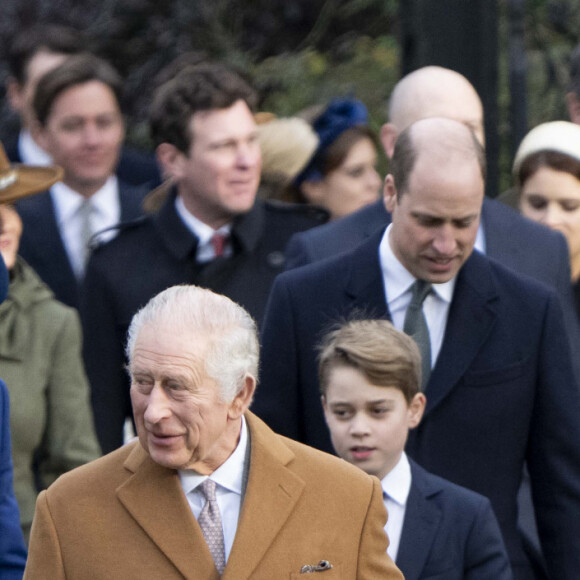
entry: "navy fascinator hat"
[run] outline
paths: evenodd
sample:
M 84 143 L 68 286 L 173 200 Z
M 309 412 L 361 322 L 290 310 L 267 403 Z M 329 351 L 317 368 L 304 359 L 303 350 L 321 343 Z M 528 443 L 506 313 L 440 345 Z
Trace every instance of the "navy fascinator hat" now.
M 313 156 L 307 166 L 294 180 L 294 185 L 299 186 L 305 181 L 315 181 L 324 178 L 320 168 L 326 149 L 345 131 L 355 126 L 366 125 L 368 118 L 368 112 L 365 106 L 361 101 L 351 98 L 334 98 L 323 113 L 314 120 L 313 127 L 319 138 L 319 144 Z

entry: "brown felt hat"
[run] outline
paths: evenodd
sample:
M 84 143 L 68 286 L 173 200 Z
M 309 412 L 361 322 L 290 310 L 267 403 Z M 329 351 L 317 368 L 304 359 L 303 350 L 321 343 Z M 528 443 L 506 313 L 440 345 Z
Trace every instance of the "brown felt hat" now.
M 47 189 L 56 182 L 61 180 L 63 175 L 63 169 L 57 166 L 33 166 L 21 164 L 11 164 L 7 157 L 2 143 L 0 141 L 0 203 L 9 204 L 43 191 Z

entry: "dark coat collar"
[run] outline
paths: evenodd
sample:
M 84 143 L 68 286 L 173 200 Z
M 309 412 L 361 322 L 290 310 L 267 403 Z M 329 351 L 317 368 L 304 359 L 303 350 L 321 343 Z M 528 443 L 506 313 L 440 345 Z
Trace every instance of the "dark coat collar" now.
M 175 208 L 176 190 L 174 189 L 157 214 L 153 216 L 154 227 L 168 250 L 172 254 L 179 260 L 183 260 L 197 251 L 198 240 L 181 220 Z M 235 218 L 233 222 L 231 232 L 235 253 L 250 253 L 254 251 L 260 240 L 265 223 L 265 209 L 264 204 L 261 200 L 257 200 L 250 211 Z

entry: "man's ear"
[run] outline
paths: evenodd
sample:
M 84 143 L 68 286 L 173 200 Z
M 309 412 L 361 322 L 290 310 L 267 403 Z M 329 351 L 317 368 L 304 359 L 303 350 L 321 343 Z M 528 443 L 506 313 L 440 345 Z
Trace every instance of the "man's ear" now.
M 234 398 L 230 406 L 228 413 L 229 418 L 233 420 L 241 417 L 249 408 L 251 404 L 256 387 L 256 379 L 251 375 L 247 374 L 244 379 L 243 386 Z
M 383 191 L 383 198 L 385 207 L 388 212 L 392 213 L 396 205 L 397 199 L 397 192 L 393 175 L 392 174 L 388 174 L 385 179 Z
M 391 123 L 386 123 L 381 127 L 380 134 L 380 139 L 384 149 L 386 155 L 388 159 L 391 159 L 393 155 L 396 142 L 399 134 L 397 128 Z
M 576 124 L 580 124 L 580 100 L 575 92 L 568 92 L 566 95 L 566 100 L 569 117 L 571 121 Z
M 174 145 L 169 143 L 161 143 L 156 149 L 156 157 L 161 169 L 164 178 L 171 178 L 174 180 L 179 180 L 183 175 L 184 170 L 183 168 L 186 155 Z
M 409 430 L 418 426 L 422 418 L 425 409 L 426 403 L 426 396 L 422 393 L 417 393 L 413 398 L 409 404 L 408 413 L 408 424 Z

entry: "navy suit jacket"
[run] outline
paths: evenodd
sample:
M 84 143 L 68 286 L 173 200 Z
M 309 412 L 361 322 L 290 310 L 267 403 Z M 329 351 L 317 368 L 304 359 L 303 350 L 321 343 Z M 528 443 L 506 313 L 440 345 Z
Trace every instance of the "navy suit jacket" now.
M 80 305 L 80 286 L 71 265 L 57 224 L 54 205 L 49 191 L 20 201 L 15 205 L 23 223 L 23 232 L 20 243 L 19 253 L 55 294 L 56 299 L 67 305 L 78 309 Z M 141 205 L 147 191 L 146 186 L 138 187 L 128 185 L 119 180 L 119 191 L 121 211 L 121 222 L 131 221 L 144 214 Z
M 499 521 L 514 570 L 528 565 L 516 527 L 517 506 L 516 499 L 525 459 L 529 467 L 540 536 L 548 565 L 554 579 L 576 578 L 580 569 L 580 551 L 576 549 L 580 530 L 580 392 L 574 376 L 569 345 L 565 338 L 561 308 L 555 292 L 529 278 L 521 277 L 479 253 L 474 251 L 458 274 L 442 347 L 426 388 L 427 406 L 422 424 L 411 432 L 407 445 L 408 454 L 433 473 L 489 497 Z M 317 376 L 316 345 L 329 326 L 356 311 L 367 317 L 389 317 L 377 249 L 383 232 L 377 233 L 350 253 L 281 274 L 275 281 L 266 310 L 262 335 L 262 373 L 253 408 L 275 431 L 329 452 L 332 448 L 322 412 Z
M 16 580 L 22 578 L 26 561 L 26 550 L 20 524 L 18 505 L 14 496 L 13 487 L 13 475 L 11 449 L 11 442 L 9 426 L 9 400 L 7 386 L 0 379 L 0 578 L 7 580 Z
M 408 497 L 396 564 L 403 573 L 406 580 L 509 580 L 513 578 L 501 532 L 489 500 L 479 494 L 453 484 L 426 471 L 413 461 L 409 459 L 412 477 L 410 492 Z
M 504 204 L 485 196 L 483 204 L 481 219 L 484 230 L 487 255 L 515 272 L 527 275 L 555 289 L 560 298 L 564 314 L 564 320 L 572 351 L 580 354 L 580 324 L 577 316 L 571 280 L 568 246 L 563 235 L 525 218 Z M 289 242 L 286 254 L 286 269 L 291 269 L 319 261 L 351 250 L 391 222 L 391 215 L 385 210 L 384 201 L 380 200 L 344 218 L 294 235 Z M 574 363 L 576 376 L 580 379 L 580 356 L 575 356 Z

